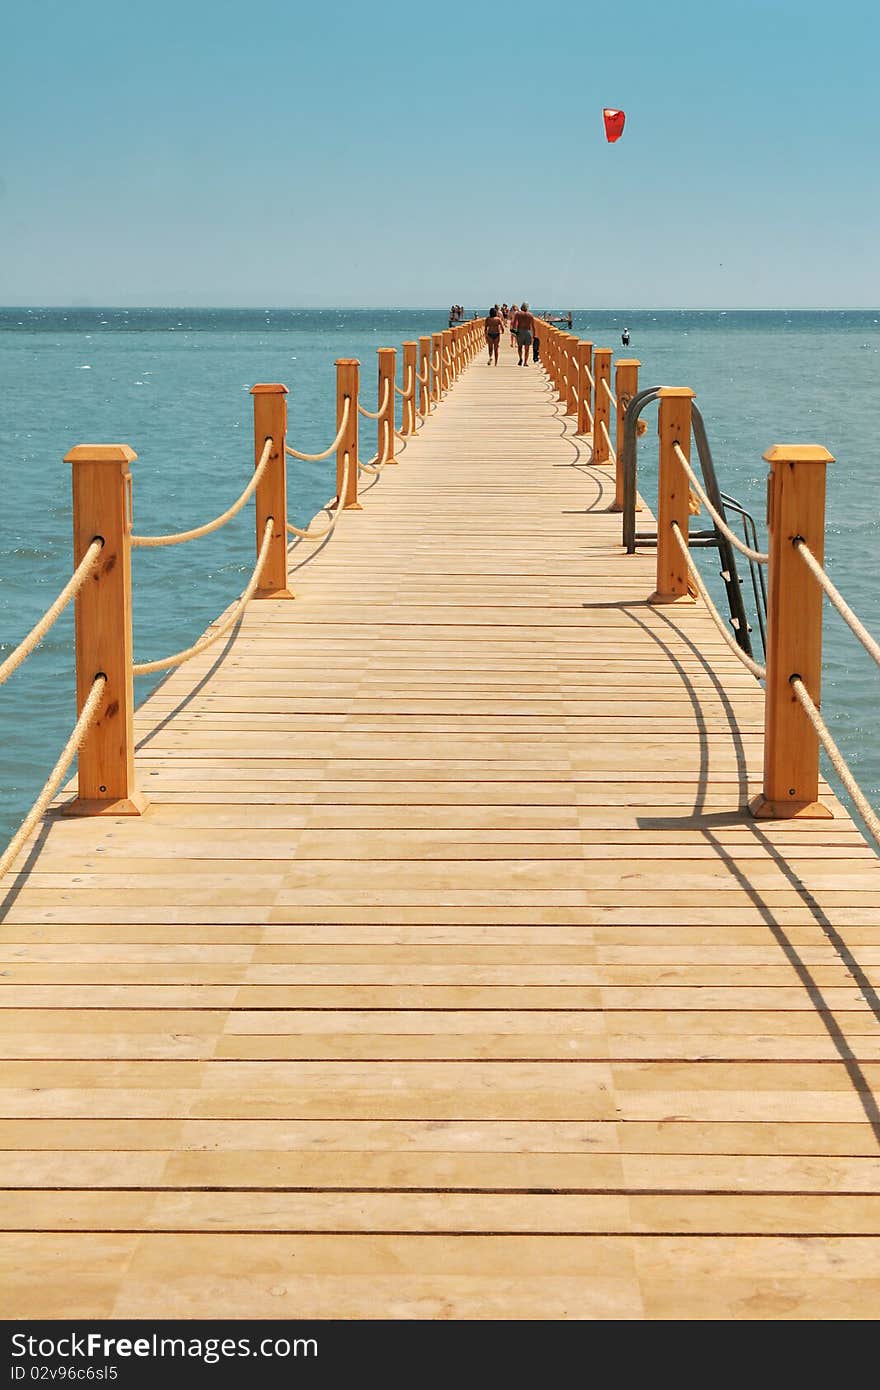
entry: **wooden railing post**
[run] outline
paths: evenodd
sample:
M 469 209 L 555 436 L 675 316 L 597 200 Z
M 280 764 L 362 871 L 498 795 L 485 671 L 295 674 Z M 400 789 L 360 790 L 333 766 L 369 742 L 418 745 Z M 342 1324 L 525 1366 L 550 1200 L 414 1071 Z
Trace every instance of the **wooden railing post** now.
M 402 397 L 402 421 L 401 430 L 404 435 L 414 433 L 416 428 L 415 419 L 415 408 L 417 381 L 416 375 L 417 367 L 417 353 L 418 349 L 416 341 L 405 341 L 403 345 L 402 374 L 402 388 L 405 393 L 408 389 L 412 394 Z
M 608 394 L 602 385 L 603 380 L 610 388 L 612 350 L 607 348 L 597 348 L 594 354 L 593 459 L 593 463 L 603 463 L 609 459 L 609 445 L 601 425 L 610 430 L 610 400 Z
M 763 792 L 751 801 L 750 810 L 756 818 L 828 818 L 833 813 L 818 799 L 819 737 L 793 691 L 791 677 L 799 676 L 816 708 L 820 707 L 823 594 L 792 543 L 797 536 L 803 539 L 821 565 L 824 555 L 826 466 L 834 457 L 818 445 L 775 445 L 762 456 L 770 464 L 767 510 L 769 556 L 763 782 Z
M 345 401 L 350 400 L 347 425 L 337 448 L 337 493 L 336 506 L 346 510 L 362 510 L 358 500 L 358 437 L 359 359 L 336 359 L 337 391 L 336 432 L 340 429 L 343 420 Z M 345 476 L 345 455 L 349 456 L 348 481 L 343 496 L 343 484 Z
M 94 539 L 100 536 L 104 543 L 96 565 L 75 598 L 75 648 L 77 712 L 81 713 L 98 674 L 107 677 L 100 713 L 85 736 L 78 755 L 78 795 L 64 810 L 74 815 L 140 815 L 148 803 L 137 785 L 134 766 L 131 573 L 130 558 L 132 463 L 138 455 L 125 444 L 98 445 L 82 443 L 64 457 L 72 465 L 74 566 L 78 565 Z
M 385 461 L 386 465 L 398 465 L 394 456 L 396 437 L 394 428 L 396 415 L 395 389 L 396 373 L 396 348 L 379 348 L 377 352 L 378 362 L 378 390 L 377 401 L 380 406 L 386 389 L 385 383 L 388 382 L 388 395 L 385 407 L 377 421 L 377 450 L 379 462 L 383 458 L 386 447 L 386 430 L 388 442 L 388 456 Z
M 267 521 L 273 517 L 273 526 L 269 549 L 254 599 L 283 599 L 295 597 L 288 587 L 287 564 L 286 437 L 287 423 L 287 386 L 276 384 L 256 384 L 251 390 L 254 408 L 254 440 L 255 464 L 259 463 L 267 438 L 274 440 L 268 463 L 256 490 L 256 548 L 259 555 Z
M 577 364 L 577 352 L 578 340 L 576 335 L 565 334 L 565 345 L 567 350 L 566 391 L 566 414 L 577 414 L 578 407 L 577 386 L 578 375 Z
M 578 344 L 577 351 L 578 375 L 578 411 L 577 434 L 587 434 L 591 428 L 592 418 L 592 413 L 590 377 L 592 373 L 592 358 L 593 346 L 591 341 L 580 340 Z
M 623 469 L 624 419 L 626 409 L 638 391 L 638 373 L 640 365 L 639 359 L 618 359 L 615 366 L 615 393 L 617 400 L 615 445 L 616 461 L 616 479 L 615 498 L 610 510 L 614 512 L 622 512 L 624 503 Z
M 420 336 L 418 340 L 419 358 L 419 374 L 427 380 L 420 380 L 418 385 L 419 397 L 419 409 L 424 417 L 431 413 L 431 370 L 430 366 L 431 354 L 431 336 Z
M 441 333 L 442 346 L 441 349 L 441 384 L 444 391 L 448 391 L 451 387 L 452 383 L 452 375 L 450 363 L 447 359 L 451 352 L 451 346 L 452 332 L 448 328 Z
M 443 388 L 443 338 L 442 333 L 432 334 L 432 360 L 431 364 L 432 384 L 432 395 L 435 403 L 439 403 L 442 398 Z
M 648 603 L 659 605 L 693 603 L 694 599 L 689 590 L 687 564 L 673 532 L 676 523 L 686 544 L 688 538 L 690 489 L 687 476 L 674 451 L 674 445 L 678 444 L 686 458 L 690 459 L 691 403 L 695 393 L 689 388 L 663 387 L 659 393 L 659 465 L 656 588 Z
M 559 402 L 565 407 L 567 399 L 567 371 L 566 342 L 565 335 L 559 330 L 557 340 L 559 372 L 558 393 Z

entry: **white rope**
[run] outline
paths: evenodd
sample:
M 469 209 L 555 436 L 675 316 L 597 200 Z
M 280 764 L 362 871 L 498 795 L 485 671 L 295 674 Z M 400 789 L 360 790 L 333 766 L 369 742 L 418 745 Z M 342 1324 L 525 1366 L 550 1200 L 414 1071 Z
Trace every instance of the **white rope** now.
M 94 720 L 98 715 L 107 684 L 107 677 L 101 674 L 96 677 L 69 739 L 34 804 L 0 858 L 0 881 L 12 865 L 22 846 L 48 807 L 55 795 Z
M 794 675 L 790 678 L 790 683 L 798 700 L 816 732 L 834 768 L 850 795 L 875 842 L 880 846 L 880 820 L 857 783 L 804 684 L 800 676 Z
M 254 473 L 243 492 L 227 511 L 204 525 L 179 533 L 154 536 L 131 536 L 131 546 L 136 547 L 157 547 L 175 545 L 193 540 L 218 530 L 236 515 L 245 505 L 256 489 L 268 464 L 274 441 L 267 437 L 261 456 Z
M 310 530 L 315 517 L 306 529 L 300 528 L 289 522 L 287 524 L 287 531 L 305 540 L 316 541 L 324 538 L 333 531 L 340 513 L 344 508 L 337 497 L 330 500 L 315 516 L 323 512 L 327 512 L 336 507 L 328 524 L 318 532 Z M 344 500 L 347 491 L 350 468 L 350 456 L 347 450 L 344 455 L 343 475 L 340 495 Z
M 150 673 L 178 666 L 207 649 L 222 637 L 237 621 L 256 589 L 267 556 L 275 519 L 269 516 L 265 524 L 264 535 L 256 565 L 248 584 L 234 608 L 211 633 L 204 636 L 190 647 L 163 659 L 149 662 L 133 663 L 132 670 L 137 675 Z
M 407 373 L 407 385 L 406 389 L 402 389 L 395 384 L 395 391 L 405 399 L 409 399 L 414 394 L 413 369 L 410 364 Z
M 617 408 L 618 404 L 616 395 L 612 392 L 611 387 L 607 379 L 603 377 L 604 378 L 600 378 L 600 384 L 605 391 L 614 407 Z
M 603 418 L 600 422 L 600 428 L 603 434 L 609 450 L 609 462 L 617 463 L 616 452 L 613 447 L 609 432 L 605 421 Z
M 383 422 L 384 428 L 384 442 L 381 460 L 378 453 L 365 464 L 358 460 L 358 471 L 377 476 L 383 469 L 390 455 L 391 433 L 386 422 Z
M 682 449 L 676 441 L 673 445 L 673 451 L 688 476 L 692 489 L 719 529 L 737 550 L 751 560 L 761 564 L 768 564 L 770 554 L 752 549 L 737 537 L 726 522 L 724 518 L 711 503 Z
M 801 537 L 795 537 L 792 543 L 828 597 L 834 607 L 875 662 L 880 666 L 880 645 L 864 626 L 843 598 L 811 551 L 806 542 Z
M 21 642 L 0 665 L 0 686 L 4 683 L 40 643 L 69 603 L 75 596 L 93 570 L 104 545 L 103 537 L 94 537 L 71 577 L 42 617 Z
M 363 416 L 370 419 L 379 420 L 384 414 L 388 405 L 389 393 L 391 382 L 387 376 L 384 380 L 384 389 L 382 401 L 375 413 L 368 410 L 359 403 L 358 406 L 358 412 Z
M 298 451 L 290 446 L 286 446 L 286 454 L 304 461 L 314 462 L 321 461 L 331 455 L 338 447 L 347 428 L 350 412 L 351 398 L 345 395 L 341 421 L 337 435 L 329 447 L 321 453 L 315 454 L 310 454 Z
M 766 668 L 758 664 L 742 650 L 728 630 L 705 585 L 677 523 L 672 522 L 672 531 L 684 557 L 690 575 L 712 619 L 724 640 L 734 654 L 747 669 L 759 680 L 766 678 Z

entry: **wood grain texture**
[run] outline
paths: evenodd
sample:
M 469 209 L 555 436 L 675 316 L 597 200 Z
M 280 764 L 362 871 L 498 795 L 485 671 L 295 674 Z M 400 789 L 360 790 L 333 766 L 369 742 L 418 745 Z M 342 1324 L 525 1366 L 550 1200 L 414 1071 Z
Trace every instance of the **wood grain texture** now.
M 755 822 L 745 810 L 762 777 L 763 693 L 727 651 L 702 606 L 651 608 L 655 556 L 622 554 L 613 469 L 592 464 L 591 444 L 539 368 L 519 369 L 507 343 L 493 368 L 480 350 L 465 371 L 458 351 L 437 411 L 397 444 L 398 469 L 365 486 L 319 553 L 294 543 L 287 566 L 297 603 L 266 600 L 248 610 L 234 640 L 172 673 L 136 713 L 137 772 L 151 804 L 142 819 L 47 820 L 4 888 L 0 990 L 0 1261 L 6 1317 L 854 1318 L 875 1316 L 880 1270 L 880 864 L 824 783 L 834 820 Z

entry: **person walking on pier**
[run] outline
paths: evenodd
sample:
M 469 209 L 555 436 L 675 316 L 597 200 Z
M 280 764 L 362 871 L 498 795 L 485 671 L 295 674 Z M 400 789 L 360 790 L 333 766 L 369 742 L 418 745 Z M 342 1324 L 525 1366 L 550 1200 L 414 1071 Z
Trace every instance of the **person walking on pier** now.
M 503 328 L 503 324 L 497 305 L 492 308 L 487 316 L 485 326 L 485 334 L 488 351 L 488 365 L 498 364 L 498 356 L 500 339 Z
M 508 319 L 508 324 L 510 331 L 511 346 L 516 346 L 516 325 L 518 314 L 518 305 L 512 304 L 510 308 Z
M 516 340 L 518 351 L 518 365 L 525 366 L 529 365 L 531 344 L 536 330 L 535 321 L 528 307 L 528 303 L 524 301 L 516 317 Z

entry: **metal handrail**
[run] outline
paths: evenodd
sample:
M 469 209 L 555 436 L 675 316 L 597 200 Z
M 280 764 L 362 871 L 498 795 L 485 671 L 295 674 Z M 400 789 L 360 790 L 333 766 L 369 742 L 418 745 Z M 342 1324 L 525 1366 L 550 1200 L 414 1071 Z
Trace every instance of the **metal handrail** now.
M 749 568 L 759 631 L 762 647 L 766 656 L 766 630 L 767 592 L 764 567 L 756 562 L 749 560 Z M 741 517 L 743 534 L 746 544 L 757 551 L 760 547 L 756 524 L 751 514 L 734 497 L 722 492 L 721 496 L 726 510 L 735 511 Z
M 635 523 L 637 484 L 637 427 L 642 411 L 659 397 L 662 387 L 657 386 L 640 390 L 628 405 L 624 414 L 623 465 L 623 543 L 627 553 L 634 553 L 638 545 L 656 544 L 656 533 L 637 533 Z M 693 533 L 688 542 L 698 548 L 717 548 L 721 562 L 720 574 L 725 586 L 732 626 L 738 645 L 749 657 L 753 655 L 750 636 L 750 629 L 745 610 L 734 550 L 730 542 L 714 525 L 709 529 Z M 718 483 L 704 422 L 696 403 L 691 401 L 693 435 L 699 459 L 706 493 L 715 509 L 724 517 L 724 501 Z

